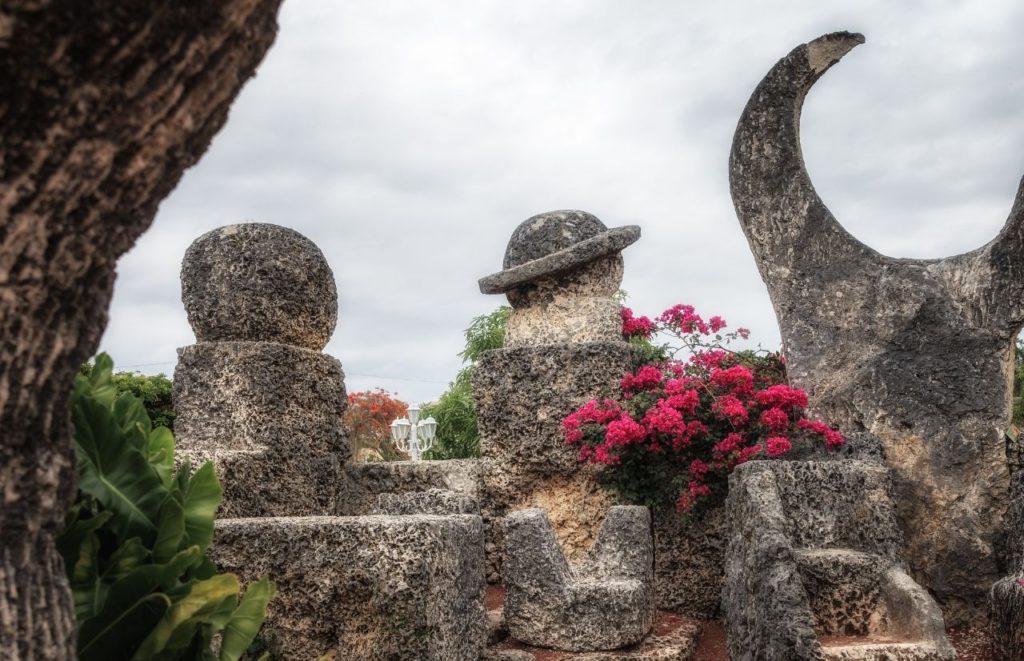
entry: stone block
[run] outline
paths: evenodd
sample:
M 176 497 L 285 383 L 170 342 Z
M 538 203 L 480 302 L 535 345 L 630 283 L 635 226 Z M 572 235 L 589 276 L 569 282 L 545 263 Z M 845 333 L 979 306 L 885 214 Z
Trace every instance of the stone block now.
M 496 522 L 491 540 L 497 550 L 502 548 L 499 519 L 508 512 L 523 508 L 542 507 L 548 510 L 558 538 L 569 557 L 579 560 L 596 539 L 598 527 L 611 502 L 607 493 L 593 482 L 596 470 L 577 461 L 577 450 L 564 443 L 562 419 L 590 399 L 613 396 L 623 375 L 631 369 L 632 349 L 624 341 L 525 347 L 484 352 L 474 373 L 474 395 L 481 436 L 481 451 L 485 462 L 480 473 L 481 503 L 485 516 Z M 494 567 L 500 567 L 499 557 L 490 558 Z
M 718 506 L 704 512 L 695 518 L 685 518 L 671 509 L 652 511 L 655 554 L 654 570 L 657 607 L 700 619 L 715 619 L 719 613 L 724 574 L 724 557 L 728 537 L 727 516 L 724 506 Z
M 726 580 L 721 603 L 728 626 L 730 654 L 735 661 L 751 659 L 952 660 L 956 656 L 944 633 L 943 616 L 934 600 L 902 570 L 898 554 L 900 540 L 894 505 L 888 495 L 887 468 L 859 461 L 804 462 L 798 461 L 756 461 L 738 467 L 730 477 L 728 507 L 732 530 L 726 556 Z
M 440 515 L 465 514 L 479 514 L 479 506 L 475 498 L 449 490 L 437 489 L 400 493 L 383 493 L 378 496 L 378 514 L 397 515 L 427 514 Z
M 485 642 L 482 522 L 479 516 L 397 516 L 267 518 L 218 520 L 211 555 L 222 571 L 237 572 L 246 584 L 266 574 L 276 583 L 279 592 L 270 605 L 262 634 L 275 658 L 308 660 L 331 654 L 336 660 L 392 659 L 398 661 L 477 661 Z
M 342 416 L 347 405 L 344 377 L 339 361 L 328 355 L 288 345 L 263 342 L 211 342 L 180 348 L 174 378 L 175 433 L 179 450 L 187 452 L 222 450 L 265 450 L 292 455 L 318 456 L 333 453 L 349 456 L 349 445 L 342 426 Z
M 344 515 L 363 515 L 375 513 L 381 494 L 399 494 L 437 489 L 448 491 L 478 499 L 479 495 L 478 485 L 481 463 L 479 459 L 382 462 L 351 462 L 345 466 L 345 479 L 341 487 L 344 491 L 340 510 L 336 513 Z
M 506 559 L 502 570 L 506 591 L 504 611 L 510 637 L 528 644 L 573 651 L 607 650 L 641 642 L 650 630 L 653 622 L 653 544 L 651 539 L 649 513 L 643 507 L 613 507 L 609 511 L 589 559 L 575 568 L 569 566 L 545 515 L 540 509 L 522 510 L 508 515 L 504 522 Z
M 325 453 L 315 456 L 260 450 L 187 451 L 183 453 L 196 465 L 209 460 L 213 462 L 223 490 L 223 498 L 217 513 L 218 518 L 237 518 L 267 516 L 300 516 L 333 515 L 342 509 L 348 492 L 343 487 L 345 460 L 341 453 Z

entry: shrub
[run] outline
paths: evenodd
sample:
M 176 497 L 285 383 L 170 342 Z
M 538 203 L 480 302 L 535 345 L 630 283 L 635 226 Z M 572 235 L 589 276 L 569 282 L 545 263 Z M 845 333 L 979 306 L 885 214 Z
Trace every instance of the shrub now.
M 266 578 L 250 586 L 241 600 L 239 580 L 234 574 L 219 574 L 206 552 L 213 536 L 213 520 L 223 492 L 210 462 L 193 472 L 186 461 L 175 471 L 173 434 L 165 427 L 154 428 L 140 398 L 119 393 L 112 376 L 112 360 L 102 353 L 88 371 L 76 377 L 72 400 L 79 491 L 57 542 L 73 593 L 78 630 L 77 653 L 82 660 L 151 659 L 163 660 L 194 659 L 232 661 L 240 658 L 256 636 L 275 588 Z M 214 653 L 212 642 L 219 634 L 220 650 Z
M 359 460 L 389 461 L 407 458 L 395 445 L 390 436 L 390 425 L 392 421 L 408 414 L 408 405 L 380 387 L 372 390 L 353 392 L 348 395 L 348 402 L 343 421 L 348 433 L 355 457 Z
M 175 416 L 172 401 L 173 382 L 162 373 L 155 375 L 149 375 L 133 372 L 116 372 L 111 375 L 111 382 L 117 394 L 130 394 L 141 399 L 154 427 L 164 426 L 173 431 Z M 93 363 L 86 363 L 80 370 L 83 375 L 89 375 L 93 368 Z
M 634 316 L 630 309 L 623 308 L 623 336 L 638 347 L 639 364 L 622 378 L 616 399 L 592 400 L 565 418 L 563 426 L 567 443 L 579 446 L 579 461 L 604 466 L 599 479 L 631 502 L 661 507 L 674 502 L 680 512 L 693 513 L 719 500 L 726 492 L 728 474 L 738 465 L 755 458 L 773 458 L 787 455 L 796 443 L 822 442 L 830 448 L 844 443 L 841 435 L 824 423 L 804 417 L 807 397 L 804 391 L 786 386 L 784 358 L 778 354 L 762 351 L 731 351 L 726 347 L 735 339 L 749 337 L 746 328 L 724 335 L 725 321 L 716 316 L 706 321 L 690 306 L 676 305 L 654 320 Z M 678 345 L 655 345 L 652 340 L 658 334 L 676 339 Z

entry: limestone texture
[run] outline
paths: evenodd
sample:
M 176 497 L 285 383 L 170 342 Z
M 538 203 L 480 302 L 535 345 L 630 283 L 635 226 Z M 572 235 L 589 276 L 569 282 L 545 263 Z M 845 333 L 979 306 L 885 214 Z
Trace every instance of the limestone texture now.
M 646 507 L 618 506 L 610 509 L 587 561 L 574 567 L 567 562 L 543 509 L 520 510 L 505 517 L 505 561 L 503 572 L 505 588 L 504 617 L 511 638 L 528 644 L 572 651 L 609 650 L 641 642 L 653 626 L 653 544 L 650 532 L 650 518 Z
M 345 477 L 341 486 L 344 491 L 338 515 L 362 515 L 375 513 L 383 494 L 401 494 L 439 490 L 452 492 L 474 499 L 478 499 L 478 485 L 481 463 L 478 459 L 458 460 L 349 463 L 345 468 Z
M 270 603 L 262 635 L 276 658 L 306 660 L 326 657 L 338 660 L 478 661 L 485 642 L 482 522 L 478 516 L 411 516 L 321 517 L 239 519 L 218 520 L 211 555 L 222 571 L 236 572 L 246 584 L 266 574 L 277 584 L 278 594 Z
M 610 502 L 609 495 L 594 482 L 595 470 L 578 462 L 576 451 L 565 443 L 561 424 L 564 417 L 590 399 L 615 396 L 620 378 L 632 367 L 632 349 L 622 340 L 616 342 L 567 344 L 486 351 L 474 371 L 474 396 L 481 438 L 480 497 L 485 516 L 491 523 L 489 567 L 493 579 L 500 573 L 501 519 L 507 512 L 530 507 L 548 508 L 557 536 L 571 559 L 581 558 L 591 546 Z
M 943 259 L 898 259 L 884 256 L 854 238 L 838 222 L 818 196 L 805 169 L 799 141 L 799 120 L 803 101 L 814 82 L 851 49 L 864 42 L 863 36 L 839 31 L 798 47 L 774 66 L 754 91 L 738 123 L 730 159 L 731 192 L 736 211 L 778 316 L 790 381 L 808 392 L 813 410 L 845 429 L 868 431 L 880 440 L 886 463 L 893 468 L 898 517 L 906 535 L 906 558 L 912 575 L 937 597 L 951 626 L 984 621 L 988 589 L 1000 575 L 997 544 L 1008 497 L 1008 470 L 1002 435 L 1008 423 L 1011 343 L 1024 323 L 1024 186 L 1018 192 L 1005 227 L 994 240 L 972 252 Z
M 189 320 L 198 342 L 227 341 L 279 342 L 318 351 L 324 348 L 334 330 L 337 318 L 337 291 L 332 271 L 319 248 L 307 238 L 289 228 L 263 223 L 245 223 L 218 228 L 196 239 L 186 252 L 181 271 L 182 297 Z
M 343 371 L 338 360 L 324 354 L 288 345 L 263 342 L 211 342 L 193 345 L 179 349 L 174 381 L 175 430 L 179 448 L 187 452 L 194 450 L 272 450 L 294 455 L 349 454 L 349 446 L 342 424 L 342 415 L 347 405 Z
M 906 575 L 899 557 L 901 538 L 889 483 L 889 469 L 879 464 L 853 460 L 834 461 L 755 461 L 737 467 L 730 477 L 727 505 L 731 532 L 727 550 L 722 608 L 727 623 L 729 647 L 732 661 L 820 659 L 916 659 L 938 661 L 952 660 L 956 655 L 945 636 L 942 612 L 927 591 Z M 863 641 L 824 646 L 819 639 L 835 635 L 868 637 Z
M 718 618 L 724 577 L 725 550 L 728 540 L 728 521 L 724 506 L 717 506 L 694 518 L 686 519 L 672 509 L 652 511 L 655 554 L 654 570 L 657 608 L 663 609 L 702 619 Z
M 428 489 L 430 490 L 399 493 L 383 493 L 378 496 L 378 510 L 379 514 L 396 515 L 428 514 L 437 515 L 472 514 L 479 515 L 480 509 L 476 500 L 472 497 L 452 491 L 440 489 Z
M 990 595 L 991 617 L 990 627 L 993 641 L 993 658 L 997 661 L 1013 661 L 1024 658 L 1024 585 L 1018 582 L 1024 579 L 1024 573 L 1003 578 L 992 586 Z
M 640 238 L 639 226 L 626 226 L 609 230 L 600 220 L 587 212 L 572 210 L 548 212 L 531 217 L 519 225 L 513 233 L 507 246 L 502 271 L 481 279 L 479 283 L 481 292 L 487 294 L 504 293 L 514 289 L 520 289 L 539 279 L 576 270 L 602 257 L 615 254 Z

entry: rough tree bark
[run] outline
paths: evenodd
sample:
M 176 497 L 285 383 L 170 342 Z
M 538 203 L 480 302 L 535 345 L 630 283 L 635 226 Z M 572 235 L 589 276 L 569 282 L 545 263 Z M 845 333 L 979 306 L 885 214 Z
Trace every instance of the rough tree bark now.
M 754 92 L 740 120 L 733 143 L 730 165 L 731 190 L 737 213 L 776 310 L 792 381 L 809 391 L 814 409 L 854 432 L 867 431 L 880 439 L 886 462 L 893 468 L 897 504 L 906 538 L 906 557 L 915 578 L 937 595 L 949 625 L 984 620 L 988 589 L 1000 575 L 998 545 L 1008 493 L 1007 459 L 1002 434 L 1009 421 L 1012 340 L 1024 322 L 1024 189 L 1020 190 L 1003 230 L 992 242 L 972 252 L 941 260 L 895 259 L 877 253 L 846 232 L 816 194 L 804 166 L 799 141 L 799 119 L 804 97 L 816 80 L 850 50 L 865 40 L 861 35 L 837 32 L 798 47 L 773 67 Z
M 150 224 L 161 200 L 175 187 L 183 171 L 197 161 L 226 120 L 229 106 L 274 41 L 279 0 L 92 0 L 0 0 L 0 659 L 65 659 L 74 657 L 73 606 L 53 540 L 75 490 L 67 395 L 78 366 L 95 351 L 107 318 L 116 261 Z

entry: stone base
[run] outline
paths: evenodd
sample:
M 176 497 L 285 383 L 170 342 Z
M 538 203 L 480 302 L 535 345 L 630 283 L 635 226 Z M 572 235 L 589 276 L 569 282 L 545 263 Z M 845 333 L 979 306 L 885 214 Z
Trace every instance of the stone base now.
M 564 652 L 529 646 L 507 638 L 507 631 L 489 646 L 482 657 L 482 661 L 692 661 L 697 648 L 697 643 L 702 631 L 701 622 L 667 612 L 658 612 L 656 616 L 654 627 L 650 634 L 639 644 L 607 652 Z M 500 611 L 495 615 L 489 613 L 489 617 L 500 618 Z
M 308 660 L 326 657 L 349 661 L 376 659 L 451 661 L 477 661 L 485 642 L 483 559 L 483 530 L 480 516 L 401 516 L 325 517 L 233 519 L 217 521 L 211 556 L 221 570 L 237 573 L 245 584 L 267 574 L 279 590 L 269 606 L 261 636 L 275 658 Z
M 864 660 L 884 659 L 950 661 L 956 656 L 944 632 L 942 614 L 931 596 L 901 569 L 896 551 L 900 542 L 893 504 L 887 493 L 888 470 L 874 464 L 857 461 L 814 462 L 754 461 L 737 468 L 730 477 L 727 506 L 733 526 L 726 557 L 726 581 L 722 599 L 729 630 L 729 645 L 733 658 L 827 659 Z M 838 634 L 857 638 L 835 642 L 827 640 Z

